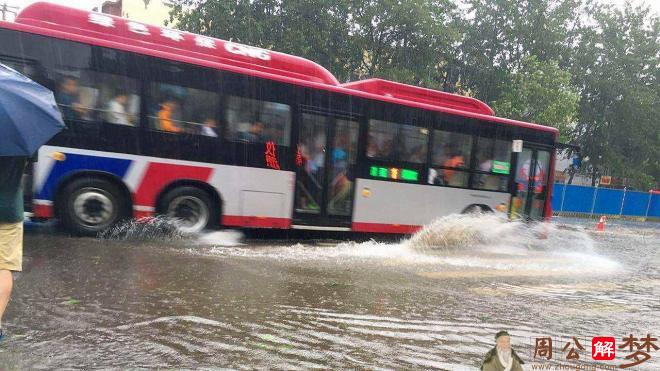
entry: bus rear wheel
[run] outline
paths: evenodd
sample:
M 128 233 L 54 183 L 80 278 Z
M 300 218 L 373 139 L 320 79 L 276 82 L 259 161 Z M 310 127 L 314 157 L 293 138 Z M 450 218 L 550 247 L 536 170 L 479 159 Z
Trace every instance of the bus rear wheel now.
M 61 200 L 59 210 L 61 221 L 66 230 L 78 235 L 93 236 L 111 227 L 129 216 L 127 201 L 120 189 L 113 183 L 104 179 L 96 178 L 81 178 L 71 182 L 64 187 L 61 193 Z
M 491 213 L 494 211 L 488 207 L 484 205 L 472 204 L 463 210 L 462 214 L 474 215 L 478 215 Z
M 218 211 L 213 207 L 214 203 L 208 193 L 201 189 L 189 186 L 184 186 L 173 189 L 167 192 L 162 198 L 158 208 L 160 214 L 163 214 L 175 221 L 179 230 L 185 233 L 198 233 L 207 228 L 214 226 L 218 218 Z

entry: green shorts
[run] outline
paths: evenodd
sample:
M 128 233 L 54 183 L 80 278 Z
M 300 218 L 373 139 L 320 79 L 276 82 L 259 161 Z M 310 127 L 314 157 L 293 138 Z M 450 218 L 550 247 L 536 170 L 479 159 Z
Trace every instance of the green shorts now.
M 21 271 L 22 267 L 23 239 L 23 222 L 17 223 L 0 223 L 0 270 Z

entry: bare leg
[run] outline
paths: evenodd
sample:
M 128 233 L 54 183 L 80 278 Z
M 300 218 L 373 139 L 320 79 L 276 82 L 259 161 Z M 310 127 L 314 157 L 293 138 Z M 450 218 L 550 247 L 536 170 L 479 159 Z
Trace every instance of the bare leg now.
M 13 282 L 12 272 L 8 270 L 0 270 L 0 326 L 1 328 L 3 315 L 10 298 L 10 295 L 12 290 Z

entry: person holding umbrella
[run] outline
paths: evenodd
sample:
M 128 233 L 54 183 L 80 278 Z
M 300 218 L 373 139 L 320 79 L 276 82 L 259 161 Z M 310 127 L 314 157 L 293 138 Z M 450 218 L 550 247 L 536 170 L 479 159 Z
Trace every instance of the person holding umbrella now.
M 4 336 L 2 318 L 10 298 L 13 282 L 12 271 L 22 271 L 23 220 L 23 201 L 22 178 L 27 161 L 36 151 L 43 144 L 65 127 L 52 92 L 10 68 L 0 64 L 0 134 L 0 195 L 0 342 Z

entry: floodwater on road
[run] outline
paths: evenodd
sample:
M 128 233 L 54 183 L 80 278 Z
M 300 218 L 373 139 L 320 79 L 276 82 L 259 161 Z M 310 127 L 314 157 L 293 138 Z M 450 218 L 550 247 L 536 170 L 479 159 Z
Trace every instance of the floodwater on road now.
M 595 232 L 595 221 L 555 219 L 550 227 L 528 227 L 491 217 L 445 217 L 411 238 L 394 241 L 351 242 L 327 240 L 245 240 L 239 232 L 223 231 L 187 238 L 174 233 L 118 233 L 106 238 L 72 238 L 38 227 L 26 233 L 24 271 L 16 276 L 14 293 L 4 320 L 9 336 L 0 345 L 0 369 L 182 368 L 193 369 L 478 369 L 485 353 L 494 345 L 494 334 L 503 328 L 511 334 L 512 345 L 526 363 L 525 370 L 541 365 L 597 365 L 591 358 L 591 337 L 613 335 L 616 339 L 616 359 L 598 364 L 616 366 L 633 362 L 629 348 L 619 349 L 624 337 L 660 336 L 660 225 L 652 223 L 610 222 L 605 232 Z M 552 337 L 552 360 L 535 355 L 536 338 Z M 650 359 L 633 369 L 660 369 L 660 352 L 651 348 Z M 575 348 L 580 360 L 566 360 L 571 347 Z M 576 347 L 572 337 L 576 337 L 584 351 Z

